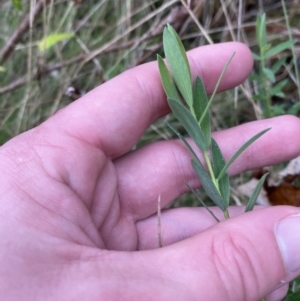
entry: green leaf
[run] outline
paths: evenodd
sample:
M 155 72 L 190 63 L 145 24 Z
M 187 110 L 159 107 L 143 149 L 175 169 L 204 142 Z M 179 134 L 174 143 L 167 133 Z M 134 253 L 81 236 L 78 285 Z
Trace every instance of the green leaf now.
M 0 66 L 0 72 L 5 72 L 6 70 L 4 67 Z
M 21 11 L 22 9 L 22 1 L 20 0 L 11 0 L 14 6 Z
M 251 81 L 255 81 L 256 79 L 256 81 L 260 80 L 260 76 L 256 74 L 251 74 L 249 77 L 249 78 Z
M 257 15 L 256 22 L 256 27 L 255 25 L 256 33 L 256 39 L 258 43 L 258 46 L 260 46 L 259 41 L 260 41 L 260 37 L 261 21 L 261 15 Z
M 164 29 L 163 38 L 163 42 L 165 55 L 173 77 L 176 84 L 179 90 L 189 107 L 192 107 L 193 102 L 192 87 L 191 74 L 189 65 L 185 51 L 183 45 L 174 29 L 169 25 Z
M 173 79 L 170 74 L 168 69 L 161 56 L 157 55 L 158 64 L 160 73 L 160 75 L 164 90 L 168 98 L 171 98 L 180 102 L 181 102 L 181 100 L 175 84 Z
M 300 291 L 294 292 L 293 293 L 290 289 L 288 294 L 284 300 L 285 301 L 299 301 L 300 299 Z
M 181 103 L 177 101 L 170 98 L 168 98 L 168 102 L 171 109 L 175 116 L 188 133 L 194 141 L 199 148 L 203 151 L 205 151 L 209 148 L 204 137 L 204 135 L 197 122 L 195 118 L 185 106 Z
M 252 57 L 253 55 L 254 60 L 260 60 L 261 59 L 260 56 L 255 53 L 252 52 Z
M 271 44 L 267 44 L 265 45 L 261 48 L 261 52 L 264 54 L 270 49 L 272 45 Z
M 216 179 L 226 164 L 224 158 L 218 145 L 214 139 L 212 139 L 212 149 L 213 169 L 214 172 Z M 221 195 L 227 208 L 229 205 L 230 192 L 230 188 L 229 177 L 227 171 L 223 174 L 223 176 L 218 180 L 219 190 Z
M 49 35 L 40 41 L 39 40 L 38 47 L 41 52 L 47 50 L 52 47 L 56 45 L 58 43 L 67 39 L 74 37 L 74 34 L 72 33 L 55 33 L 57 34 L 53 34 Z
M 171 124 L 167 123 L 168 125 L 174 132 L 185 145 L 190 152 L 194 158 L 194 159 L 199 160 L 199 159 L 193 149 L 187 141 Z
M 288 112 L 286 112 L 285 108 L 281 105 L 273 105 L 272 108 L 273 114 L 274 116 L 278 116 L 286 114 L 288 114 Z
M 201 116 L 200 123 L 200 125 L 208 112 L 211 104 L 222 80 L 228 67 L 232 60 L 235 54 L 235 52 L 234 52 L 229 59 L 223 69 L 220 76 L 219 77 L 216 85 L 213 92 L 205 109 Z
M 289 79 L 285 79 L 281 81 L 276 84 L 271 90 L 271 95 L 275 95 L 281 92 L 282 92 L 283 88 L 286 86 L 289 81 Z
M 251 211 L 254 207 L 256 203 L 257 199 L 259 195 L 265 180 L 268 174 L 267 172 L 266 174 L 264 174 L 257 184 L 246 206 L 245 211 L 246 212 Z
M 200 120 L 205 109 L 208 103 L 208 98 L 203 83 L 199 77 L 200 76 L 197 76 L 195 81 L 193 95 L 193 106 L 197 121 L 200 122 Z M 209 111 L 204 117 L 200 124 L 200 126 L 203 132 L 207 145 L 209 146 L 211 142 L 211 127 Z
M 300 102 L 296 102 L 290 109 L 289 107 L 287 114 L 296 115 L 300 109 Z
M 275 75 L 285 63 L 287 58 L 285 57 L 283 57 L 281 58 L 275 62 L 271 68 L 272 71 Z
M 278 54 L 287 49 L 292 47 L 296 42 L 295 40 L 289 40 L 277 45 L 269 50 L 265 53 L 265 58 L 269 58 Z
M 221 197 L 204 168 L 201 162 L 192 148 L 186 140 L 172 125 L 168 124 L 171 129 L 172 129 L 185 145 L 188 149 L 194 158 L 192 160 L 192 165 L 195 166 L 194 168 L 200 180 L 203 187 L 210 198 L 214 201 L 216 205 L 224 211 L 222 208 L 224 208 L 223 202 Z M 201 178 L 199 174 L 199 172 L 201 174 Z
M 187 183 L 185 183 L 186 185 L 192 192 L 199 201 L 204 208 L 205 206 L 205 208 L 212 216 L 217 222 L 221 222 L 220 221 L 215 215 L 203 201 L 199 196 L 197 192 Z
M 266 44 L 266 17 L 265 12 L 263 15 L 259 15 L 257 16 L 256 25 L 256 36 L 259 47 L 262 51 L 263 48 Z
M 254 142 L 258 139 L 264 134 L 272 128 L 268 128 L 260 132 L 251 138 L 236 151 L 236 152 L 226 164 L 220 173 L 217 179 L 219 182 L 219 180 L 228 169 L 230 166 L 242 153 L 246 149 Z
M 277 92 L 279 93 L 276 93 L 273 95 L 283 99 L 287 96 L 282 92 Z M 281 113 L 284 114 L 284 113 L 285 112 Z
M 273 83 L 276 81 L 274 73 L 272 72 L 273 71 L 267 68 L 263 68 L 263 71 L 267 78 Z
M 191 162 L 194 169 L 198 176 L 203 187 L 207 194 L 212 200 L 222 211 L 226 211 L 226 206 L 223 201 L 219 193 L 213 183 L 210 177 L 204 168 L 202 164 L 194 159 L 191 159 Z

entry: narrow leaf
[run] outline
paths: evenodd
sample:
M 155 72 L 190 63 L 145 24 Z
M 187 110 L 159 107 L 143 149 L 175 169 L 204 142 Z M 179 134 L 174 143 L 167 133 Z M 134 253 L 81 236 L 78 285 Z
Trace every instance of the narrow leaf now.
M 186 185 L 192 192 L 201 204 L 211 215 L 217 222 L 221 222 L 220 221 L 215 215 L 212 210 L 209 209 L 209 208 L 200 197 L 196 191 L 187 183 L 185 183 Z
M 22 10 L 22 1 L 20 0 L 12 0 L 13 5 L 19 10 Z
M 280 98 L 284 98 L 283 99 L 287 96 L 282 92 L 277 92 L 279 93 L 275 93 L 274 96 L 276 96 Z M 284 114 L 284 110 L 283 109 L 281 114 Z M 271 95 L 273 96 L 272 93 Z
M 260 76 L 256 74 L 251 74 L 249 77 L 250 80 L 254 81 L 257 80 L 255 81 L 260 80 Z
M 263 68 L 263 71 L 267 78 L 273 83 L 276 81 L 274 73 L 272 72 L 273 71 L 267 68 Z
M 190 145 L 185 138 L 181 135 L 178 130 L 174 128 L 171 124 L 167 123 L 168 125 L 174 132 L 185 145 L 190 152 L 191 154 L 194 158 L 194 159 L 199 161 L 199 159 L 196 154 L 192 147 Z
M 168 98 L 171 98 L 180 102 L 181 102 L 181 100 L 175 84 L 170 74 L 168 69 L 161 56 L 157 55 L 158 64 L 160 73 L 160 75 L 164 90 Z
M 214 98 L 214 97 L 218 90 L 220 84 L 227 69 L 233 58 L 235 54 L 235 52 L 234 52 L 229 59 L 223 69 L 215 87 L 212 95 L 211 96 L 209 101 L 202 115 L 200 120 L 200 124 L 201 124 L 206 115 L 207 113 L 208 115 L 209 108 Z
M 203 84 L 202 80 L 197 76 L 195 81 L 193 95 L 193 106 L 197 121 L 198 121 L 205 137 L 207 145 L 210 145 L 211 141 L 211 127 L 209 111 L 204 117 L 200 124 L 200 121 L 201 117 L 208 103 L 208 99 L 206 91 Z
M 257 39 L 260 49 L 264 49 L 263 48 L 266 44 L 266 15 L 265 13 L 262 15 L 258 15 L 257 18 L 256 28 L 257 32 Z
M 246 206 L 245 211 L 246 212 L 251 211 L 254 207 L 256 203 L 258 197 L 262 188 L 266 178 L 268 175 L 268 173 L 264 174 L 257 184 Z
M 255 53 L 252 52 L 252 57 L 253 55 L 254 60 L 260 60 L 261 59 L 260 56 Z
M 198 176 L 203 187 L 207 194 L 212 200 L 222 211 L 226 211 L 226 206 L 223 201 L 219 193 L 213 183 L 210 177 L 204 168 L 202 164 L 194 159 L 191 159 L 191 162 L 194 169 Z
M 272 128 L 268 128 L 260 132 L 251 138 L 236 151 L 236 152 L 226 164 L 218 176 L 217 180 L 219 181 L 219 180 L 228 169 L 230 166 L 245 150 L 246 149 L 254 142 L 264 134 Z
M 261 54 L 262 52 L 264 56 L 266 52 L 270 50 L 272 45 L 270 44 L 265 44 L 261 49 Z
M 163 38 L 163 42 L 165 55 L 173 77 L 176 84 L 179 90 L 189 107 L 191 107 L 193 102 L 192 95 L 192 85 L 190 69 L 185 51 L 180 39 L 174 29 L 169 25 L 164 29 Z
M 285 64 L 287 57 L 283 57 L 281 58 L 275 62 L 273 66 L 271 68 L 272 72 L 275 74 L 279 71 L 281 67 Z
M 72 33 L 55 33 L 57 34 L 53 34 L 49 35 L 40 41 L 39 40 L 38 47 L 41 52 L 47 50 L 52 47 L 56 45 L 58 43 L 62 41 L 73 37 L 75 35 Z
M 170 98 L 168 98 L 168 102 L 171 109 L 173 113 L 178 120 L 188 133 L 194 141 L 199 148 L 203 151 L 207 150 L 208 146 L 204 137 L 204 135 L 197 122 L 195 118 L 185 106 L 181 103 L 177 101 Z
M 218 176 L 226 164 L 224 158 L 218 145 L 214 139 L 212 139 L 212 146 L 211 144 L 212 150 L 213 166 L 213 170 L 216 178 Z M 218 180 L 219 190 L 221 195 L 227 208 L 229 205 L 230 192 L 230 188 L 229 177 L 227 171 L 223 174 L 223 176 Z
M 261 15 L 257 15 L 256 22 L 256 27 L 255 25 L 256 33 L 256 39 L 260 47 L 260 45 L 259 40 L 260 42 L 260 37 L 261 21 Z
M 282 92 L 283 88 L 286 86 L 289 81 L 289 79 L 285 79 L 281 81 L 276 84 L 271 90 L 271 95 L 275 95 Z
M 276 55 L 289 48 L 293 46 L 296 42 L 295 40 L 289 40 L 277 45 L 269 50 L 265 53 L 265 58 L 269 58 Z

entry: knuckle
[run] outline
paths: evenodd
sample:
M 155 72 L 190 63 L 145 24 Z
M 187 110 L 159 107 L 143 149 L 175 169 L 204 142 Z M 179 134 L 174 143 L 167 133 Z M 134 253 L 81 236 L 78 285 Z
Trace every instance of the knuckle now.
M 229 300 L 254 300 L 259 291 L 259 265 L 259 260 L 256 259 L 260 258 L 256 251 L 256 247 L 243 235 L 235 235 L 237 233 L 223 232 L 219 235 L 218 235 L 212 239 L 211 250 L 212 262 L 218 277 L 222 281 L 220 282 L 223 286 L 223 289 L 227 295 Z

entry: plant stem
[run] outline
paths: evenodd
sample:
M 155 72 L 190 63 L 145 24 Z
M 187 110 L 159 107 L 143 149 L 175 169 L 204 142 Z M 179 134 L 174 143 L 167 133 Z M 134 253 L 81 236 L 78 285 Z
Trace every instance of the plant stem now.
M 217 180 L 213 171 L 212 165 L 209 157 L 208 151 L 204 151 L 203 153 L 206 164 L 212 181 L 218 192 L 220 193 L 219 188 L 218 180 Z
M 300 102 L 300 79 L 299 72 L 297 64 L 297 56 L 295 50 L 295 46 L 292 46 L 291 48 L 293 59 L 293 65 L 294 65 L 297 82 L 298 94 L 299 100 Z M 289 19 L 289 17 L 287 13 L 285 2 L 284 0 L 281 0 L 281 2 L 284 14 L 285 19 L 288 32 L 289 38 L 291 40 L 293 39 Z
M 266 118 L 272 117 L 270 100 L 270 96 L 268 84 L 268 80 L 266 75 L 264 72 L 265 64 L 265 60 L 264 53 L 262 49 L 260 49 L 260 69 L 261 77 L 263 88 L 263 94 L 261 100 L 262 107 L 264 116 Z
M 230 217 L 227 209 L 224 211 L 223 212 L 225 219 L 229 219 Z

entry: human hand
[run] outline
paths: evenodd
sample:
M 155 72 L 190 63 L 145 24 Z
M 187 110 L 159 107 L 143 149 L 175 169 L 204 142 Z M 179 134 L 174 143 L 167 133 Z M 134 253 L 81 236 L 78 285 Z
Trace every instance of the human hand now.
M 295 277 L 300 264 L 299 251 L 300 243 L 293 233 L 299 233 L 300 221 L 294 216 L 300 213 L 299 209 L 285 206 L 261 209 L 240 216 L 241 208 L 230 208 L 231 219 L 217 224 L 203 208 L 180 208 L 162 211 L 162 231 L 164 246 L 158 250 L 156 213 L 158 196 L 161 195 L 161 206 L 165 206 L 187 190 L 185 180 L 195 187 L 200 186 L 189 162 L 190 155 L 179 140 L 155 142 L 133 152 L 129 151 L 151 123 L 168 113 L 169 109 L 160 82 L 157 66 L 154 62 L 130 70 L 97 88 L 58 113 L 38 127 L 11 140 L 0 148 L 1 192 L 0 211 L 0 294 L 3 300 L 235 300 L 258 300 L 274 291 L 268 298 L 277 301 L 285 294 L 287 287 L 283 282 Z M 231 174 L 288 160 L 300 154 L 300 141 L 298 137 L 300 122 L 296 117 L 286 116 L 251 123 L 215 133 L 214 136 L 227 159 L 247 139 L 265 128 L 272 127 L 270 131 L 250 147 L 230 168 Z M 201 47 L 188 53 L 193 75 L 200 74 L 208 92 L 212 92 L 222 68 L 230 55 L 236 50 L 236 54 L 219 89 L 224 90 L 236 86 L 247 77 L 252 67 L 251 52 L 243 45 L 235 43 Z M 284 237 L 290 240 L 284 245 Z

